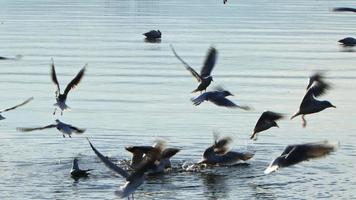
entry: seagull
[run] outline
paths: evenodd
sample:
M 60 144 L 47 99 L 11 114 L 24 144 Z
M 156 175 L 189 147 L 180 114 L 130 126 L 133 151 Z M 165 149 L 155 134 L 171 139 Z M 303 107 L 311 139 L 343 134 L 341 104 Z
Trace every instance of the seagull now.
M 162 34 L 161 34 L 160 30 L 152 30 L 150 31 L 142 34 L 147 37 L 146 38 L 146 39 L 151 40 L 153 40 L 160 39 Z
M 65 138 L 65 134 L 67 134 L 71 139 L 71 135 L 72 133 L 81 134 L 85 132 L 85 129 L 81 129 L 73 126 L 69 124 L 64 123 L 57 119 L 56 119 L 54 124 L 51 124 L 43 127 L 31 128 L 17 128 L 18 131 L 24 132 L 28 132 L 38 130 L 40 130 L 52 128 L 57 128 L 61 133 L 62 131 L 63 138 Z
M 333 11 L 336 12 L 356 12 L 356 9 L 355 8 L 343 7 L 336 7 L 338 8 L 334 8 Z
M 276 124 L 276 120 L 278 120 L 284 117 L 282 114 L 273 112 L 271 111 L 264 111 L 258 120 L 253 131 L 253 133 L 251 137 L 249 138 L 252 139 L 257 140 L 257 133 L 261 132 L 268 129 L 272 127 L 279 127 L 277 123 Z
M 22 103 L 12 107 L 1 110 L 0 111 L 0 120 L 1 120 L 5 119 L 6 118 L 2 116 L 1 113 L 9 111 L 17 108 L 18 107 L 22 106 L 26 104 L 35 98 L 31 97 L 30 98 L 26 100 Z
M 207 148 L 203 154 L 203 159 L 197 164 L 218 165 L 229 165 L 237 163 L 239 161 L 245 161 L 251 159 L 254 155 L 255 154 L 249 152 L 243 153 L 228 150 L 228 145 L 233 140 L 229 137 L 225 137 L 218 140 L 217 135 L 218 134 L 214 133 L 215 141 L 213 145 Z
M 142 163 L 142 162 L 146 161 L 147 157 L 150 157 L 151 152 L 155 152 L 158 151 L 154 148 L 158 148 L 155 145 L 153 146 L 129 146 L 125 147 L 125 149 L 133 154 L 133 156 L 130 163 L 130 167 L 134 169 L 137 169 Z M 180 149 L 174 148 L 162 148 L 161 146 L 162 150 L 161 153 L 160 158 L 153 169 L 147 173 L 152 174 L 163 173 L 166 169 L 171 168 L 171 163 L 170 158 L 180 151 Z
M 207 54 L 206 59 L 202 68 L 201 69 L 200 74 L 199 74 L 177 54 L 175 50 L 171 44 L 170 46 L 175 56 L 183 63 L 185 67 L 197 80 L 200 83 L 196 89 L 191 92 L 194 93 L 198 91 L 203 92 L 201 91 L 206 91 L 207 88 L 213 80 L 211 73 L 213 69 L 217 59 L 217 51 L 214 47 L 210 47 Z
M 322 80 L 322 79 L 318 81 L 314 81 L 312 85 L 307 91 L 300 105 L 300 107 L 298 111 L 291 117 L 291 119 L 295 118 L 297 116 L 302 115 L 303 125 L 305 128 L 307 123 L 304 117 L 305 115 L 319 112 L 329 107 L 337 108 L 328 101 L 320 101 L 315 98 L 320 96 L 326 92 L 330 87 L 331 86 Z
M 72 168 L 70 172 L 72 179 L 73 177 L 76 181 L 77 180 L 82 177 L 87 177 L 89 175 L 89 171 L 93 170 L 92 169 L 88 169 L 84 170 L 80 169 L 78 164 L 78 160 L 79 159 L 75 158 L 73 160 Z
M 55 91 L 56 99 L 56 103 L 54 104 L 55 108 L 53 114 L 54 116 L 58 107 L 61 111 L 61 115 L 63 115 L 63 111 L 66 110 L 70 110 L 70 106 L 69 108 L 66 104 L 67 96 L 70 90 L 75 88 L 80 82 L 83 76 L 86 69 L 87 64 L 81 69 L 75 77 L 67 86 L 63 94 L 60 93 L 60 87 L 57 79 L 54 62 L 52 58 L 51 73 L 52 82 L 55 84 L 56 88 L 56 93 Z
M 126 183 L 122 186 L 118 189 L 120 190 L 115 191 L 115 194 L 122 198 L 126 198 L 130 199 L 129 196 L 132 195 L 132 199 L 134 198 L 133 194 L 138 187 L 143 183 L 146 177 L 146 172 L 151 169 L 154 168 L 156 160 L 160 159 L 159 158 L 159 154 L 161 153 L 159 148 L 155 149 L 158 151 L 150 153 L 150 158 L 149 158 L 138 167 L 135 171 L 130 174 L 129 173 L 129 172 L 116 165 L 98 151 L 92 144 L 89 140 L 88 140 L 91 147 L 94 152 L 98 157 L 107 167 L 120 175 L 124 178 L 126 179 Z
M 351 37 L 347 37 L 345 38 L 338 41 L 338 42 L 345 47 L 352 47 L 356 45 L 356 39 Z
M 195 106 L 197 106 L 201 104 L 201 103 L 205 101 L 209 101 L 213 103 L 218 106 L 221 106 L 231 108 L 239 108 L 245 110 L 250 110 L 250 107 L 246 106 L 241 106 L 237 105 L 225 97 L 229 96 L 233 96 L 234 95 L 230 92 L 220 87 L 217 87 L 216 90 L 212 91 L 206 92 L 191 100 Z
M 299 163 L 303 161 L 308 161 L 309 159 L 313 159 L 326 156 L 327 155 L 336 150 L 337 145 L 333 145 L 326 142 L 319 142 L 315 143 L 311 143 L 292 145 L 287 146 L 281 155 L 272 161 L 263 173 L 268 174 L 275 171 L 279 169 L 279 168 L 286 167 Z

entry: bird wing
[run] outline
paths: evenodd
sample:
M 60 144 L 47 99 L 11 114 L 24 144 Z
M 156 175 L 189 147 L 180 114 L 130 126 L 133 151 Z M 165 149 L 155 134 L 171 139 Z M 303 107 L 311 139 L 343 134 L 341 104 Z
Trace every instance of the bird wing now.
M 219 106 L 232 107 L 238 107 L 237 105 L 228 99 L 224 97 L 220 96 L 215 96 L 211 98 L 209 98 L 209 102 L 210 101 L 215 104 Z
M 75 127 L 71 125 L 69 125 L 70 128 L 76 131 L 74 132 L 77 134 L 81 134 L 85 132 L 86 130 L 87 129 L 82 129 Z
M 307 90 L 312 86 L 315 81 L 318 82 L 324 82 L 324 74 L 321 72 L 318 72 L 314 73 L 311 77 L 310 75 L 309 82 L 307 88 Z
M 355 8 L 341 7 L 336 7 L 338 8 L 334 8 L 333 11 L 336 12 L 342 12 L 347 11 L 352 12 L 356 12 L 356 9 Z
M 202 94 L 195 98 L 191 99 L 191 100 L 195 106 L 196 106 L 200 104 L 205 101 L 207 101 L 209 96 L 211 95 L 211 92 L 206 92 Z
M 316 143 L 314 144 L 310 144 L 306 146 L 309 148 L 306 148 L 306 157 L 309 158 L 317 158 L 325 156 L 336 150 L 336 147 L 333 145 L 326 143 Z
M 106 157 L 99 152 L 92 144 L 88 138 L 88 141 L 91 147 L 94 152 L 99 158 L 108 168 L 121 175 L 122 177 L 127 178 L 130 176 L 125 170 L 116 165 L 112 162 Z
M 60 93 L 60 88 L 56 74 L 54 62 L 52 57 L 51 72 L 51 77 L 52 81 L 55 85 L 56 86 L 56 90 L 55 93 L 57 97 Z
M 87 63 L 78 73 L 73 80 L 69 83 L 65 89 L 64 94 L 66 97 L 67 95 L 71 89 L 75 88 L 80 82 L 82 78 L 84 75 L 86 69 Z
M 196 78 L 198 82 L 201 82 L 202 81 L 202 77 L 187 63 L 178 55 L 173 47 L 173 45 L 170 45 L 171 48 L 174 54 L 177 58 L 179 60 L 182 62 L 187 70 L 190 71 L 191 74 Z
M 170 158 L 180 151 L 180 149 L 174 148 L 167 148 L 163 150 L 162 155 L 161 154 L 162 159 L 166 158 Z
M 215 65 L 217 57 L 217 50 L 213 47 L 211 47 L 208 51 L 205 61 L 200 73 L 201 77 L 205 77 L 210 76 L 211 72 L 213 69 Z
M 317 97 L 322 95 L 325 94 L 328 89 L 330 89 L 330 85 L 324 82 L 315 82 L 307 91 L 302 101 L 301 106 L 301 107 L 305 107 Z
M 31 97 L 29 98 L 20 104 L 17 105 L 6 109 L 1 110 L 0 113 L 9 111 L 17 108 L 18 107 L 22 106 L 26 104 L 35 98 Z
M 283 114 L 270 111 L 266 111 L 261 115 L 260 120 L 265 121 L 267 120 L 272 121 L 278 120 L 284 117 L 284 115 Z
M 16 129 L 19 131 L 24 132 L 28 132 L 37 130 L 41 130 L 46 129 L 53 128 L 57 126 L 56 124 L 51 124 L 43 127 L 29 128 L 20 127 Z

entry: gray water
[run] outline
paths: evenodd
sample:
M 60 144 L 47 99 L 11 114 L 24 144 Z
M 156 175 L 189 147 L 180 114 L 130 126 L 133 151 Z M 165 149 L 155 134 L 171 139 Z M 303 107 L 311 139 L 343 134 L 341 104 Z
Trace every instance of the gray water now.
M 233 149 L 241 150 L 254 149 L 256 153 L 247 166 L 223 167 L 197 172 L 175 172 L 148 179 L 135 193 L 137 199 L 311 199 L 319 198 L 344 199 L 356 198 L 355 163 L 356 154 L 355 129 L 356 110 L 354 105 L 356 81 L 355 53 L 338 45 L 337 40 L 350 36 L 356 37 L 356 15 L 352 13 L 332 13 L 331 8 L 339 6 L 355 6 L 354 1 L 324 0 L 276 1 L 260 0 L 250 1 L 230 0 L 226 6 L 219 0 L 166 0 L 93 0 L 89 1 L 1 0 L 0 5 L 0 55 L 8 57 L 23 55 L 22 60 L 0 60 L 0 75 L 1 108 L 17 104 L 31 96 L 35 98 L 31 103 L 16 110 L 3 114 L 7 119 L 0 122 L 0 199 L 117 199 L 114 192 L 125 180 L 110 171 L 99 161 L 91 150 L 85 138 L 89 137 L 95 146 L 103 153 L 117 160 L 129 159 L 130 154 L 122 148 L 127 145 L 151 145 L 157 137 L 166 139 L 169 146 L 183 148 L 173 159 L 174 167 L 178 169 L 183 162 L 193 163 L 199 161 L 203 152 L 213 141 L 212 132 L 216 130 L 234 138 Z M 261 134 L 256 142 L 250 141 L 249 137 L 260 114 L 266 109 L 284 113 L 290 117 L 297 109 L 304 94 L 309 75 L 317 70 L 326 70 L 327 81 L 332 83 L 333 89 L 321 98 L 330 100 L 338 109 L 328 109 L 318 114 L 307 116 L 308 126 L 303 130 L 300 118 L 279 121 L 280 128 L 271 129 Z M 202 64 L 209 45 L 214 45 L 219 51 L 217 64 L 213 72 L 215 82 L 211 85 L 222 85 L 235 94 L 231 99 L 237 103 L 253 106 L 254 110 L 250 111 L 222 108 L 206 103 L 194 108 L 189 99 L 196 95 L 189 93 L 198 85 L 171 52 L 168 44 L 174 44 L 177 52 L 197 70 Z M 264 175 L 263 171 L 272 159 L 280 154 L 287 144 L 323 141 L 341 142 L 340 148 L 330 156 L 283 169 L 274 174 Z M 67 103 L 73 110 L 53 117 L 54 89 L 49 76 L 51 57 L 55 61 L 58 78 L 63 90 L 65 86 L 84 64 L 88 63 L 87 74 L 75 90 L 70 92 Z M 88 129 L 83 135 L 74 135 L 72 139 L 64 137 L 55 129 L 25 133 L 17 132 L 15 127 L 40 126 L 52 123 L 58 116 L 62 121 Z M 68 176 L 73 157 L 79 157 L 82 168 L 94 168 L 91 177 L 76 182 Z M 160 29 L 163 33 L 162 43 L 145 43 L 142 33 L 152 29 Z

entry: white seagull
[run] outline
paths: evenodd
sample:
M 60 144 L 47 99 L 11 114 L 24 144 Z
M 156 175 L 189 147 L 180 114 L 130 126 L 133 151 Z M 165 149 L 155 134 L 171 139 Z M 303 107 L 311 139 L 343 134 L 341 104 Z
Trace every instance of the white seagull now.
M 1 113 L 9 111 L 17 108 L 18 107 L 22 106 L 26 104 L 35 98 L 31 97 L 30 98 L 26 100 L 20 104 L 17 105 L 12 107 L 1 110 L 0 111 L 0 120 L 1 120 L 5 119 L 6 118 L 2 116 Z
M 80 82 L 83 76 L 86 69 L 87 64 L 81 69 L 75 77 L 67 86 L 63 94 L 60 93 L 60 87 L 57 79 L 54 62 L 52 58 L 51 73 L 51 78 L 56 87 L 56 93 L 55 91 L 56 99 L 56 103 L 54 104 L 55 108 L 53 114 L 54 116 L 58 107 L 61 111 L 61 115 L 63 115 L 63 111 L 66 110 L 70 110 L 70 107 L 66 105 L 67 96 L 70 90 L 76 87 Z
M 56 119 L 54 124 L 52 124 L 42 127 L 30 128 L 26 128 L 20 127 L 16 129 L 19 131 L 24 132 L 28 132 L 38 130 L 48 129 L 51 128 L 55 128 L 61 132 L 62 132 L 63 137 L 65 138 L 65 135 L 67 135 L 71 138 L 72 133 L 81 134 L 85 132 L 85 129 L 81 129 L 65 123 L 60 121 L 61 120 Z

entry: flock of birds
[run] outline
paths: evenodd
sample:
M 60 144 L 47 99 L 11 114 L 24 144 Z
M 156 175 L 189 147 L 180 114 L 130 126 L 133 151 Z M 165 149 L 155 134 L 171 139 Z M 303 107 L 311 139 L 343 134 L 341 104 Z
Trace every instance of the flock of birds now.
M 124 148 L 132 154 L 132 158 L 127 168 L 117 165 L 112 161 L 97 150 L 87 137 L 90 147 L 97 156 L 106 166 L 126 179 L 125 184 L 118 190 L 114 193 L 123 198 L 130 197 L 134 198 L 133 193 L 144 181 L 147 175 L 163 173 L 172 167 L 170 159 L 182 149 L 170 148 L 166 147 L 166 142 L 158 139 L 154 145 L 140 146 L 128 146 Z M 251 107 L 244 105 L 238 105 L 227 98 L 233 94 L 219 86 L 210 91 L 206 91 L 213 80 L 212 74 L 217 58 L 217 48 L 210 47 L 203 65 L 199 73 L 194 69 L 178 55 L 172 44 L 171 49 L 176 58 L 178 59 L 199 83 L 197 87 L 192 93 L 200 92 L 200 95 L 195 98 L 191 99 L 193 105 L 197 106 L 206 101 L 208 101 L 218 106 L 230 108 L 237 108 L 250 111 Z M 287 146 L 280 156 L 274 159 L 269 165 L 264 172 L 266 175 L 283 167 L 287 167 L 304 161 L 325 156 L 336 150 L 338 144 L 334 144 L 324 141 L 325 142 L 306 143 Z M 214 166 L 231 165 L 249 160 L 254 156 L 254 152 L 238 152 L 229 150 L 228 145 L 233 140 L 229 137 L 219 138 L 219 133 L 214 133 L 214 143 L 204 151 L 202 160 L 192 165 L 185 168 L 185 170 L 190 170 L 210 166 Z M 328 101 L 316 99 L 324 94 L 331 88 L 331 84 L 325 81 L 325 77 L 323 72 L 315 72 L 309 79 L 305 94 L 302 100 L 298 110 L 290 119 L 301 116 L 303 122 L 301 126 L 306 127 L 307 123 L 304 116 L 320 112 L 328 108 L 337 108 Z M 51 78 L 56 88 L 55 94 L 56 100 L 53 116 L 59 108 L 62 116 L 64 111 L 71 109 L 66 103 L 69 92 L 77 86 L 85 75 L 86 64 L 66 87 L 63 93 L 61 93 L 53 59 L 52 58 L 51 71 Z M 262 132 L 274 127 L 278 127 L 277 121 L 286 118 L 284 114 L 271 111 L 264 111 L 257 121 L 250 138 L 256 141 L 258 135 Z M 27 132 L 52 128 L 56 128 L 62 133 L 63 137 L 84 133 L 86 130 L 63 122 L 58 119 L 52 124 L 41 127 L 21 127 L 17 128 L 18 131 Z M 76 179 L 88 176 L 92 169 L 79 169 L 78 158 L 74 158 L 70 173 L 72 177 Z M 147 41 L 160 41 L 162 34 L 159 30 L 152 30 L 144 34 Z M 29 103 L 34 98 L 32 97 L 15 106 L 0 111 L 0 120 L 5 119 L 1 114 Z M 356 46 L 356 39 L 349 37 L 338 41 L 346 47 Z M 348 8 L 335 8 L 334 11 L 338 12 L 347 11 L 356 12 L 356 9 Z M 18 59 L 18 57 L 14 58 L 10 58 L 0 57 L 0 59 Z M 224 4 L 228 1 L 224 0 Z

